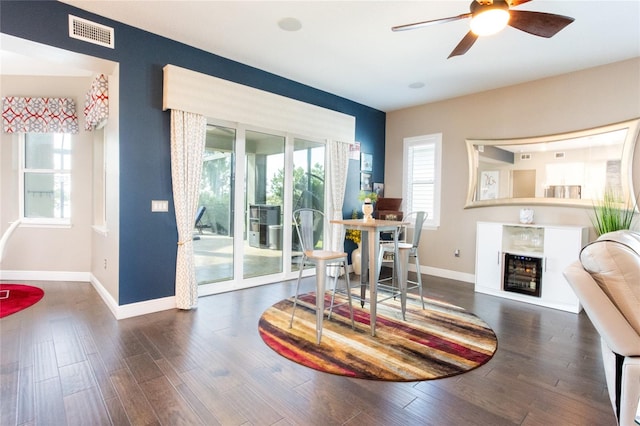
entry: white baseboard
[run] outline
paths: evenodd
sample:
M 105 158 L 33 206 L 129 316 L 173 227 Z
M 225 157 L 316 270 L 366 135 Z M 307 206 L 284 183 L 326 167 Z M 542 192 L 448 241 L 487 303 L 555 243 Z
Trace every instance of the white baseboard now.
M 121 319 L 133 317 L 177 308 L 175 298 L 174 296 L 133 303 L 119 306 L 118 309 L 117 319 Z
M 430 275 L 450 279 L 470 283 L 475 283 L 475 275 L 456 271 L 438 268 L 423 266 L 422 265 L 420 269 L 422 274 Z M 409 268 L 410 270 L 415 272 L 415 265 L 411 264 Z
M 93 274 L 86 272 L 52 271 L 32 271 L 10 270 L 0 270 L 0 280 L 6 280 L 29 281 L 55 281 L 88 282 L 93 286 L 116 319 L 122 319 L 176 308 L 176 304 L 174 296 L 122 305 L 118 305 L 118 303 Z
M 94 288 L 98 293 L 104 302 L 110 310 L 116 319 L 118 319 L 118 303 L 104 287 L 96 277 L 91 273 L 90 282 Z
M 90 273 L 86 272 L 53 271 L 42 271 L 4 270 L 0 270 L 0 279 L 5 280 L 15 280 L 48 281 L 69 281 L 90 282 Z
M 118 320 L 147 314 L 176 308 L 176 304 L 174 296 L 150 300 L 123 305 L 119 305 L 116 301 L 95 276 L 91 275 L 91 283 L 103 300 L 114 316 Z
M 166 297 L 123 305 L 119 305 L 117 302 L 94 275 L 88 272 L 41 271 L 6 271 L 0 270 L 0 279 L 4 280 L 35 281 L 68 281 L 87 282 L 91 283 L 116 319 L 123 319 L 176 308 L 175 296 Z M 475 283 L 475 275 L 460 272 L 437 268 L 421 266 L 421 273 L 465 282 Z M 410 265 L 410 270 L 415 271 L 414 265 Z
M 475 284 L 475 275 L 461 272 L 438 268 L 422 266 L 420 269 L 422 274 L 434 276 Z M 409 264 L 409 271 L 416 272 L 415 264 Z M 353 272 L 352 266 L 350 264 L 350 271 Z

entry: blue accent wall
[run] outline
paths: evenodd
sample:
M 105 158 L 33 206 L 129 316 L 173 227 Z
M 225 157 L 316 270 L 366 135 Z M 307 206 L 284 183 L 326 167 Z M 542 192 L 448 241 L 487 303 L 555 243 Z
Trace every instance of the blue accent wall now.
M 120 250 L 119 305 L 171 296 L 175 295 L 174 286 L 177 233 L 172 199 L 170 157 L 170 119 L 168 111 L 162 111 L 162 68 L 167 64 L 172 64 L 351 115 L 356 117 L 356 140 L 361 143 L 362 152 L 372 153 L 374 160 L 374 182 L 383 182 L 384 167 L 385 113 L 363 105 L 210 53 L 95 15 L 56 1 L 11 1 L 1 0 L 0 5 L 0 32 L 10 35 L 84 54 L 119 62 L 120 67 Z M 68 36 L 68 18 L 70 14 L 115 28 L 115 50 L 73 39 Z M 344 212 L 347 218 L 358 205 L 357 196 L 359 189 L 359 162 L 351 161 Z M 150 213 L 151 199 L 170 199 L 170 214 Z

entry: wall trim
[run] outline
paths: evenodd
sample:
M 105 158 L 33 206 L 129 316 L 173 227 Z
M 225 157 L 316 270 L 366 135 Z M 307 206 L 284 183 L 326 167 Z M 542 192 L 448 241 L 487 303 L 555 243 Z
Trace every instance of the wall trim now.
M 421 265 L 420 269 L 422 274 L 430 275 L 464 282 L 475 284 L 475 274 L 471 274 L 457 271 L 432 267 L 424 266 Z M 408 269 L 415 272 L 415 265 L 412 263 Z
M 92 274 L 90 274 L 90 282 L 109 309 L 112 313 L 115 318 L 118 319 L 118 303 L 111 295 L 97 278 Z
M 144 301 L 123 305 L 119 305 L 116 301 L 95 276 L 91 274 L 91 283 L 112 313 L 117 320 L 153 313 L 176 308 L 176 302 L 174 296 Z
M 0 279 L 4 280 L 35 281 L 65 281 L 88 282 L 95 288 L 105 304 L 117 320 L 173 309 L 177 309 L 176 301 L 174 296 L 155 299 L 123 305 L 118 305 L 117 301 L 110 294 L 93 274 L 86 272 L 40 271 L 8 271 L 0 270 Z M 431 267 L 421 266 L 421 273 L 470 283 L 475 283 L 475 275 L 461 272 Z M 415 272 L 415 266 L 411 265 L 409 269 Z
M 125 305 L 119 305 L 111 295 L 94 275 L 88 272 L 50 271 L 0 270 L 0 280 L 33 281 L 51 281 L 58 282 L 65 281 L 89 283 L 94 287 L 105 304 L 117 320 L 128 318 L 171 309 L 176 309 L 176 302 L 174 296 L 133 303 Z
M 90 274 L 87 272 L 59 271 L 36 271 L 14 270 L 0 270 L 0 279 L 5 280 L 16 280 L 49 281 L 67 281 L 90 282 Z
M 120 305 L 117 310 L 116 319 L 123 319 L 173 309 L 177 309 L 176 301 L 174 296 L 132 303 L 125 305 Z

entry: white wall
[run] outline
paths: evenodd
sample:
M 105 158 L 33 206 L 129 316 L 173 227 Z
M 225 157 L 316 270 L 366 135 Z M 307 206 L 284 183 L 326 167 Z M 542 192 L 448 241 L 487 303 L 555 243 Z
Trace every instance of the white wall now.
M 91 263 L 92 187 L 92 138 L 89 132 L 84 131 L 84 118 L 82 112 L 85 94 L 91 84 L 91 77 L 46 77 L 24 76 L 2 76 L 0 90 L 1 96 L 72 97 L 75 101 L 81 131 L 72 137 L 72 168 L 71 187 L 72 207 L 70 228 L 29 227 L 22 224 L 15 232 L 7 245 L 2 267 L 3 271 L 43 271 L 71 273 L 81 273 L 88 277 Z M 8 223 L 18 218 L 19 212 L 18 199 L 18 135 L 0 132 L 0 174 L 1 178 L 0 193 L 0 230 L 7 229 Z
M 67 97 L 73 97 L 76 103 L 80 132 L 72 138 L 72 211 L 70 228 L 56 228 L 19 226 L 8 242 L 2 266 L 2 278 L 15 280 L 92 281 L 112 310 L 118 305 L 119 245 L 119 195 L 118 178 L 119 174 L 118 83 L 118 69 L 116 65 L 110 77 L 110 119 L 104 128 L 95 132 L 85 132 L 83 113 L 85 94 L 90 87 L 93 77 L 65 77 L 1 76 L 0 95 Z M 18 195 L 18 136 L 1 132 L 0 140 L 0 234 L 19 216 Z M 102 165 L 95 163 L 93 152 L 96 138 L 102 138 L 106 148 L 104 162 L 106 166 L 106 221 L 102 223 L 95 222 L 96 213 L 95 208 L 103 208 L 102 203 L 94 203 L 95 184 L 94 172 L 100 175 Z
M 421 262 L 429 272 L 447 276 L 467 280 L 472 280 L 475 269 L 475 229 L 477 221 L 495 221 L 518 222 L 520 206 L 504 206 L 464 209 L 468 182 L 468 171 L 465 139 L 501 139 L 540 136 L 590 128 L 640 117 L 640 57 L 630 60 L 524 84 L 391 112 L 387 114 L 386 133 L 385 196 L 402 197 L 402 148 L 403 138 L 441 132 L 443 136 L 442 218 L 439 230 L 423 232 L 420 253 Z M 591 226 L 590 209 L 564 207 L 534 206 L 536 223 Z M 640 188 L 640 153 L 636 152 L 633 169 L 635 192 Z M 453 251 L 460 248 L 461 257 L 454 257 Z
M 94 137 L 100 137 L 104 146 L 103 156 L 95 156 L 105 163 L 101 166 L 105 168 L 103 178 L 106 204 L 104 208 L 105 223 L 93 222 L 97 225 L 93 229 L 91 247 L 92 257 L 91 272 L 94 283 L 112 309 L 119 304 L 119 217 L 120 211 L 119 178 L 119 66 L 116 65 L 112 73 L 108 76 L 109 82 L 109 112 L 110 116 L 105 127 L 96 132 Z M 97 200 L 95 204 L 97 208 L 103 207 L 101 201 Z M 102 215 L 98 212 L 94 211 L 94 219 Z M 94 164 L 94 177 L 96 168 L 100 168 L 100 164 Z M 101 182 L 94 182 L 94 189 L 98 187 Z M 108 292 L 108 297 L 104 292 Z

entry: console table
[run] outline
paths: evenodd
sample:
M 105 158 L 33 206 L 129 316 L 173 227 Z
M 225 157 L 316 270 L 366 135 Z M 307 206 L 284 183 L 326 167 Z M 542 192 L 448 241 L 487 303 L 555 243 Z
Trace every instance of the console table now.
M 588 227 L 572 226 L 561 226 L 534 224 L 529 225 L 513 223 L 477 222 L 476 249 L 475 291 L 496 296 L 576 313 L 582 309 L 576 296 L 562 274 L 565 268 L 578 258 L 581 248 L 588 243 Z M 539 270 L 532 272 L 537 264 Z

